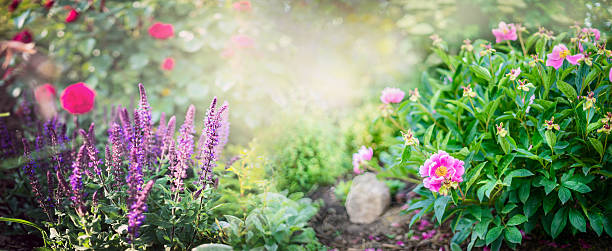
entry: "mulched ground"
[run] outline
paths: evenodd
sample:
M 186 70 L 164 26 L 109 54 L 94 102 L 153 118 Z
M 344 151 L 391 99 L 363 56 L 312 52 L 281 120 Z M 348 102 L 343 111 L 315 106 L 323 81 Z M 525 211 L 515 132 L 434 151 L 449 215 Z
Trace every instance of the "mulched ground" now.
M 370 224 L 354 224 L 350 222 L 344 206 L 335 196 L 333 187 L 327 186 L 318 188 L 310 197 L 314 200 L 321 200 L 325 203 L 310 223 L 319 239 L 323 244 L 341 251 L 352 251 L 372 249 L 393 250 L 420 250 L 429 251 L 450 250 L 449 241 L 452 235 L 448 224 L 443 224 L 441 228 L 436 228 L 431 224 L 425 224 L 433 221 L 427 217 L 423 224 L 416 223 L 409 229 L 409 222 L 414 213 L 406 215 L 401 214 L 402 198 L 394 198 L 390 207 L 379 219 Z M 561 236 L 554 243 L 544 235 L 528 235 L 517 250 L 612 250 L 612 239 L 604 233 L 601 237 L 597 237 L 594 232 L 581 234 Z M 511 250 L 506 247 L 502 247 L 502 250 Z M 482 248 L 475 248 L 472 250 L 482 250 Z M 466 249 L 467 244 L 461 248 Z M 431 238 L 422 238 L 426 236 Z

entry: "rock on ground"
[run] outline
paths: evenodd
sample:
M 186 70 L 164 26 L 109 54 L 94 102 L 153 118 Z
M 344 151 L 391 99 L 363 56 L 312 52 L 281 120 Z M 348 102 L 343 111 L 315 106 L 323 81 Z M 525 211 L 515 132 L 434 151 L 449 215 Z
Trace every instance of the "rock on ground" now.
M 354 178 L 345 204 L 348 215 L 351 222 L 356 223 L 368 224 L 374 222 L 385 210 L 390 203 L 390 193 L 388 188 L 384 182 L 378 180 L 375 174 L 371 173 L 365 173 Z

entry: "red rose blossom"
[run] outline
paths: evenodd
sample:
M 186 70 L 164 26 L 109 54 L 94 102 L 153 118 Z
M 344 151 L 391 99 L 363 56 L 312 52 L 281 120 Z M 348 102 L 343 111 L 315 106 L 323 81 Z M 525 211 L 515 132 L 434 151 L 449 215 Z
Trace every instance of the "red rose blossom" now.
M 62 92 L 60 100 L 63 108 L 72 114 L 83 114 L 88 112 L 92 110 L 93 108 L 96 94 L 94 90 L 93 90 L 83 82 L 80 82 L 69 86 Z
M 21 0 L 14 0 L 9 4 L 8 9 L 8 11 L 11 12 L 15 11 L 17 9 L 21 2 Z
M 233 6 L 234 10 L 240 11 L 244 12 L 252 10 L 251 9 L 251 2 L 249 1 L 241 1 L 233 3 Z
M 40 103 L 44 101 L 51 100 L 55 98 L 56 96 L 56 91 L 54 86 L 48 83 L 45 84 L 37 87 L 34 92 L 35 96 L 35 99 Z
M 171 57 L 167 57 L 163 62 L 161 66 L 162 69 L 165 70 L 169 71 L 173 70 L 174 66 L 175 66 L 175 62 L 173 58 Z
M 174 29 L 172 24 L 167 24 L 159 22 L 156 22 L 150 27 L 148 31 L 150 35 L 154 38 L 159 39 L 167 39 L 174 36 Z
M 17 41 L 19 41 L 23 43 L 28 43 L 32 42 L 32 35 L 29 30 L 25 29 L 16 34 L 12 39 L 12 40 Z
M 78 13 L 75 9 L 71 9 L 65 20 L 66 23 L 70 23 L 73 22 L 78 19 L 79 15 L 79 11 Z
M 49 9 L 54 5 L 55 1 L 53 0 L 46 0 L 43 5 L 45 5 L 43 6 L 47 9 Z

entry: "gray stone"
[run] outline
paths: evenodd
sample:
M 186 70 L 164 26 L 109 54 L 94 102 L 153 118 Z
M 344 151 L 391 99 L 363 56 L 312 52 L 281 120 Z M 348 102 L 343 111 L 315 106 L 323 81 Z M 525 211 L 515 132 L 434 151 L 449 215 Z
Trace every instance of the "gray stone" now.
M 227 245 L 221 244 L 210 243 L 208 244 L 203 244 L 199 246 L 192 249 L 192 251 L 232 251 L 233 249 L 232 247 Z
M 371 173 L 365 173 L 354 178 L 346 200 L 345 206 L 351 222 L 367 224 L 374 222 L 385 210 L 390 203 L 390 193 L 388 188 L 384 182 L 378 180 L 375 174 Z

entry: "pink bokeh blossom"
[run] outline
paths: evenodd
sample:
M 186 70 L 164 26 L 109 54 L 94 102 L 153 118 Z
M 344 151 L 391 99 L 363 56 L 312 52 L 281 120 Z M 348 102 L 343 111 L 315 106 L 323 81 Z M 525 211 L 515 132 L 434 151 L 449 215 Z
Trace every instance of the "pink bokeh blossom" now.
M 504 22 L 500 22 L 497 29 L 493 29 L 492 32 L 493 34 L 496 38 L 496 42 L 498 43 L 509 40 L 513 41 L 517 39 L 517 32 L 516 28 L 514 24 L 507 24 Z
M 397 88 L 392 88 L 388 87 L 383 90 L 380 98 L 382 102 L 386 104 L 395 103 L 400 103 L 404 97 L 405 96 L 405 92 Z

